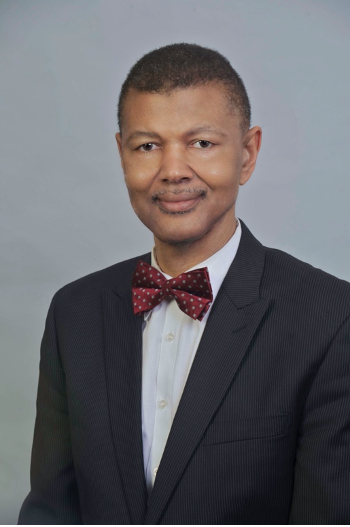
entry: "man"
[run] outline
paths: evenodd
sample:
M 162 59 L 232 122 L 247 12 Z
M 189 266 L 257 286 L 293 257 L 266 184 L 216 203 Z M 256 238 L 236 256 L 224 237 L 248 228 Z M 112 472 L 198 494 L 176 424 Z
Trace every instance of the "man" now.
M 254 169 L 261 142 L 261 128 L 250 128 L 250 104 L 242 81 L 224 57 L 212 50 L 191 44 L 173 44 L 148 53 L 135 64 L 122 87 L 119 103 L 119 132 L 116 137 L 131 203 L 140 220 L 155 234 L 153 253 L 128 260 L 73 282 L 56 293 L 51 304 L 42 343 L 36 422 L 31 467 L 31 491 L 21 508 L 19 523 L 156 524 L 217 524 L 350 523 L 350 285 L 279 250 L 264 247 L 234 213 L 239 187 L 247 182 Z

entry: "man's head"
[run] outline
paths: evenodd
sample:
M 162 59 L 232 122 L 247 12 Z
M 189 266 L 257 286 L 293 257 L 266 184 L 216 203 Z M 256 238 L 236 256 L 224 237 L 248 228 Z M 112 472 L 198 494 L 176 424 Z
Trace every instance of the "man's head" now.
M 228 105 L 235 114 L 239 116 L 242 130 L 246 131 L 250 126 L 251 112 L 249 99 L 244 85 L 239 75 L 232 67 L 228 60 L 217 51 L 194 44 L 180 43 L 165 46 L 154 50 L 141 57 L 130 70 L 127 77 L 122 86 L 118 104 L 118 123 L 120 132 L 122 133 L 123 121 L 123 114 L 126 97 L 131 90 L 150 93 L 169 93 L 174 90 L 203 85 L 214 82 L 220 84 L 226 93 Z
M 249 101 L 243 84 L 226 59 L 217 52 L 191 44 L 175 44 L 154 51 L 141 58 L 131 70 L 123 86 L 119 102 L 120 132 L 116 136 L 126 183 L 133 208 L 140 219 L 154 234 L 156 244 L 199 247 L 199 243 L 213 253 L 232 236 L 235 226 L 235 205 L 239 185 L 244 185 L 253 172 L 261 140 L 261 130 L 258 126 L 249 130 L 250 114 Z

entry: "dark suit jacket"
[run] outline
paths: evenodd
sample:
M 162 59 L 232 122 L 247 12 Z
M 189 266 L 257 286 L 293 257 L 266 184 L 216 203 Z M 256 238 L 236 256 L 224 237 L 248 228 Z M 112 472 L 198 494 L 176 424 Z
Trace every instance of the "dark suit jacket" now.
M 324 523 L 345 524 L 350 522 L 350 285 L 279 250 L 263 247 L 242 221 L 242 236 L 238 251 L 214 303 L 181 399 L 158 471 L 153 491 L 148 502 L 144 474 L 141 423 L 142 318 L 132 314 L 131 279 L 138 258 L 125 261 L 71 283 L 56 293 L 50 306 L 42 343 L 36 420 L 31 469 L 31 491 L 21 509 L 19 523 L 156 524 L 245 524 Z M 140 257 L 150 261 L 150 254 Z

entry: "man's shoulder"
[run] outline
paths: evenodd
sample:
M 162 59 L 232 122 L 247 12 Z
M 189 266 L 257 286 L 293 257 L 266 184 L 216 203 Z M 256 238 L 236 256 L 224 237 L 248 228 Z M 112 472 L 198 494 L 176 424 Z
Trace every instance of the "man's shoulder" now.
M 135 268 L 139 260 L 146 260 L 150 258 L 150 253 L 146 253 L 114 264 L 103 269 L 90 273 L 71 282 L 66 284 L 57 291 L 55 297 L 62 299 L 76 299 L 98 294 L 105 290 L 115 291 L 116 293 L 127 284 L 131 283 L 131 279 Z
M 350 314 L 350 283 L 308 263 L 299 259 L 292 255 L 276 248 L 264 247 L 266 253 L 263 283 L 277 292 L 301 297 L 305 298 L 310 302 L 330 302 L 335 306 L 342 308 Z

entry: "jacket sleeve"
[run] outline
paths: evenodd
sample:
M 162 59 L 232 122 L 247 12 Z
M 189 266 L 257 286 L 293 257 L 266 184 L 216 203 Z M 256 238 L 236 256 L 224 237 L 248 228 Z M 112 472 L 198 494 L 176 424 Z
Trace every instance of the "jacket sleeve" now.
M 315 377 L 304 406 L 300 427 L 299 441 L 296 458 L 293 496 L 289 524 L 350 524 L 350 317 L 348 317 L 338 330 Z
M 59 355 L 55 325 L 55 310 L 56 294 L 51 303 L 46 321 L 45 329 L 41 345 L 40 369 L 37 399 L 37 410 L 32 451 L 31 466 L 31 490 L 21 507 L 18 524 L 81 524 L 77 485 L 74 469 L 70 438 L 67 401 L 65 387 L 65 377 Z

